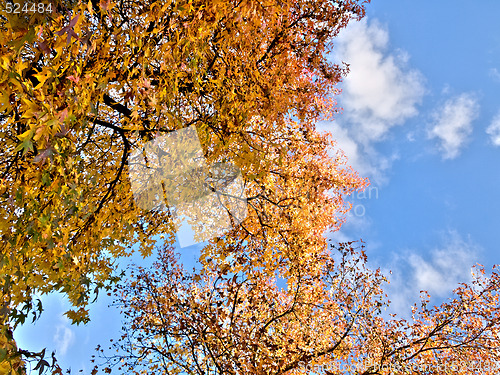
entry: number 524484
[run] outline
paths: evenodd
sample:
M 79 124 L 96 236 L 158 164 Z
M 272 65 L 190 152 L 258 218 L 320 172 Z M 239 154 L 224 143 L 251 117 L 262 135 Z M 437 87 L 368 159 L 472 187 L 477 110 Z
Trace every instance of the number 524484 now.
M 48 13 L 52 12 L 52 4 L 50 3 L 46 4 L 42 3 L 25 3 L 23 4 L 15 2 L 16 3 L 7 3 L 5 7 L 6 13 Z

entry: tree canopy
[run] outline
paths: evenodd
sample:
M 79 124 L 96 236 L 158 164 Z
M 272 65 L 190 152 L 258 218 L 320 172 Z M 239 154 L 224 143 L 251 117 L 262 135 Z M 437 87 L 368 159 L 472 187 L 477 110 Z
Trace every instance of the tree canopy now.
M 329 246 L 325 234 L 340 227 L 350 206 L 344 198 L 369 183 L 350 168 L 330 134 L 318 131 L 317 122 L 335 117 L 337 85 L 349 67 L 332 63 L 328 57 L 339 31 L 352 20 L 363 18 L 366 1 L 344 0 L 253 1 L 235 0 L 116 0 L 43 0 L 44 12 L 21 12 L 17 14 L 5 7 L 0 12 L 0 287 L 1 307 L 0 364 L 11 373 L 23 373 L 22 359 L 41 358 L 35 368 L 61 373 L 60 367 L 43 359 L 44 354 L 17 349 L 10 329 L 43 311 L 37 295 L 58 291 L 66 295 L 73 307 L 66 315 L 75 323 L 88 322 L 88 306 L 102 290 L 124 292 L 120 302 L 129 321 L 121 346 L 126 373 L 145 371 L 200 374 L 301 374 L 311 365 L 335 365 L 372 361 L 363 374 L 385 373 L 380 366 L 422 363 L 437 365 L 442 358 L 471 361 L 496 358 L 497 352 L 498 278 L 495 274 L 477 289 L 467 286 L 457 290 L 457 300 L 432 311 L 424 303 L 412 322 L 381 319 L 381 309 L 386 303 L 382 291 L 383 275 L 366 269 L 364 253 L 351 244 Z M 179 202 L 192 201 L 190 213 L 203 214 L 207 207 L 196 199 L 224 188 L 238 178 L 244 191 L 245 216 L 227 210 L 233 228 L 210 238 L 200 255 L 201 270 L 188 274 L 177 261 L 172 248 L 181 213 Z M 157 185 L 151 192 L 155 204 L 141 204 L 135 193 L 137 163 L 152 164 L 144 155 L 150 144 L 171 158 L 181 172 L 170 187 L 147 174 Z M 135 245 L 146 258 L 159 246 L 157 270 L 138 269 L 133 279 L 123 280 L 115 259 L 131 254 Z M 179 151 L 203 162 L 188 170 L 172 155 Z M 177 142 L 178 150 L 161 148 Z M 192 188 L 202 183 L 202 191 Z
M 112 280 L 112 258 L 130 253 L 131 244 L 140 243 L 143 255 L 150 254 L 155 234 L 165 234 L 168 242 L 173 229 L 167 212 L 143 211 L 135 205 L 127 176 L 127 157 L 131 151 L 156 135 L 195 125 L 208 163 L 231 161 L 240 168 L 245 179 L 250 212 L 246 222 L 218 245 L 217 253 L 230 243 L 247 242 L 247 248 L 287 257 L 323 242 L 322 231 L 335 223 L 331 217 L 346 211 L 342 196 L 365 183 L 343 166 L 344 160 L 330 158 L 327 153 L 332 141 L 314 131 L 315 122 L 328 108 L 328 98 L 342 71 L 340 67 L 329 63 L 323 53 L 333 35 L 352 17 L 361 15 L 363 8 L 352 1 L 328 2 L 286 2 L 122 1 L 115 3 L 82 2 L 66 14 L 54 14 L 21 30 L 14 29 L 7 18 L 2 22 L 1 45 L 2 176 L 1 181 L 2 280 L 8 301 L 14 307 L 29 301 L 34 292 L 64 291 L 78 311 L 67 314 L 76 321 L 86 319 L 85 307 L 91 294 Z M 307 225 L 312 219 L 318 224 L 314 228 Z
M 233 272 L 238 266 L 238 259 L 231 258 L 224 269 L 212 268 L 202 274 L 186 272 L 178 261 L 174 249 L 167 247 L 162 248 L 158 261 L 152 269 L 136 268 L 129 282 L 122 285 L 119 302 L 125 313 L 124 335 L 114 345 L 115 354 L 101 348 L 101 355 L 107 360 L 100 368 L 114 373 L 114 369 L 129 374 L 155 373 L 170 374 L 245 374 L 288 375 L 317 373 L 332 374 L 384 375 L 395 374 L 498 374 L 500 349 L 499 330 L 499 275 L 497 270 L 487 278 L 483 267 L 476 267 L 472 284 L 459 286 L 454 292 L 453 298 L 439 306 L 428 307 L 429 295 L 423 295 L 420 306 L 414 305 L 411 320 L 382 315 L 390 303 L 383 291 L 386 280 L 379 269 L 373 271 L 368 268 L 364 247 L 354 242 L 331 245 L 299 265 L 291 267 L 287 275 L 274 276 L 257 269 Z
M 128 155 L 156 137 L 195 125 L 207 164 L 232 162 L 243 174 L 249 215 L 227 235 L 213 239 L 203 252 L 201 261 L 222 262 L 232 247 L 244 248 L 241 256 L 253 260 L 242 267 L 260 266 L 273 271 L 274 265 L 300 261 L 324 247 L 324 231 L 329 228 L 338 228 L 348 207 L 343 197 L 368 183 L 347 167 L 342 152 L 334 150 L 331 136 L 315 131 L 315 123 L 336 113 L 332 93 L 346 67 L 330 63 L 324 54 L 332 45 L 332 37 L 352 19 L 362 17 L 365 8 L 356 1 L 214 1 L 147 1 L 58 1 L 44 12 L 14 14 L 7 6 L 0 16 L 0 101 L 1 147 L 0 206 L 2 317 L 15 325 L 23 323 L 32 312 L 35 319 L 42 308 L 32 296 L 58 290 L 67 295 L 74 308 L 65 314 L 76 323 L 88 321 L 87 305 L 102 288 L 109 290 L 119 277 L 115 271 L 114 258 L 130 254 L 133 244 L 139 244 L 142 255 L 150 255 L 158 235 L 167 243 L 173 243 L 175 228 L 170 211 L 144 210 L 134 202 L 129 175 Z

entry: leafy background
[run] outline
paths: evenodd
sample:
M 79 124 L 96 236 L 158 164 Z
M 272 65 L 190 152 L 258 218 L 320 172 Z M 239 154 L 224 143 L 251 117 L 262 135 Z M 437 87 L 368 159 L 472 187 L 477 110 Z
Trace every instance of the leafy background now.
M 333 122 L 321 124 L 326 129 L 331 130 L 353 167 L 371 180 L 371 189 L 352 199 L 353 207 L 346 224 L 333 237 L 339 241 L 362 238 L 366 242 L 369 261 L 374 267 L 382 266 L 392 283 L 388 290 L 395 312 L 409 314 L 409 305 L 416 301 L 420 290 L 427 289 L 437 300 L 447 298 L 459 282 L 470 280 L 470 268 L 476 261 L 488 267 L 499 262 L 499 202 L 498 198 L 500 146 L 500 103 L 497 96 L 500 85 L 500 27 L 497 21 L 500 4 L 492 0 L 475 4 L 465 1 L 429 1 L 374 0 L 367 8 L 367 18 L 342 32 L 332 59 L 350 63 L 350 73 L 341 86 L 344 90 L 338 99 L 344 110 Z M 95 346 L 119 335 L 120 315 L 104 295 L 91 308 L 88 326 L 73 326 L 62 315 L 69 307 L 58 295 L 43 297 L 45 312 L 34 326 L 28 324 L 16 330 L 15 337 L 20 347 L 56 349 L 62 368 L 91 369 L 89 360 Z M 182 260 L 188 268 L 194 266 L 200 245 L 181 250 Z M 130 260 L 122 261 L 124 267 Z M 135 261 L 145 263 L 138 257 Z

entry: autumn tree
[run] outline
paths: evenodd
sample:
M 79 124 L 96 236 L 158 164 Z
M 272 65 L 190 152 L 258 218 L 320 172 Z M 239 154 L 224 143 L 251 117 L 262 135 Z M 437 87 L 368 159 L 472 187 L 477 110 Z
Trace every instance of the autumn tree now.
M 333 116 L 335 85 L 347 70 L 326 60 L 336 34 L 351 20 L 364 16 L 363 1 L 205 1 L 61 0 L 41 14 L 15 16 L 3 8 L 0 14 L 0 196 L 1 370 L 23 373 L 24 360 L 37 355 L 15 347 L 10 328 L 41 312 L 35 294 L 63 291 L 75 308 L 66 314 L 75 322 L 87 322 L 87 306 L 102 288 L 109 290 L 119 278 L 113 262 L 116 257 L 130 254 L 132 245 L 139 244 L 144 257 L 153 251 L 155 234 L 164 236 L 156 273 L 142 270 L 124 287 L 123 307 L 131 322 L 121 344 L 125 373 L 143 371 L 204 374 L 302 374 L 319 365 L 327 373 L 338 373 L 349 363 L 361 374 L 404 372 L 415 365 L 420 373 L 441 373 L 442 362 L 478 364 L 481 373 L 495 373 L 485 367 L 498 357 L 498 275 L 477 278 L 474 284 L 460 286 L 453 301 L 430 310 L 425 299 L 411 322 L 380 317 L 386 301 L 382 292 L 383 275 L 366 269 L 364 255 L 347 244 L 328 249 L 324 232 L 340 227 L 346 211 L 344 196 L 367 184 L 348 168 L 329 135 L 317 132 L 316 121 Z M 201 252 L 199 273 L 187 274 L 176 261 L 171 248 L 176 228 L 170 211 L 144 210 L 135 203 L 129 177 L 129 155 L 154 139 L 194 125 L 208 164 L 233 163 L 244 177 L 248 217 L 227 234 L 213 239 Z M 36 364 L 43 370 L 50 363 L 41 359 Z M 456 370 L 469 374 L 470 367 Z
M 362 245 L 352 242 L 331 245 L 307 260 L 290 268 L 286 275 L 281 272 L 271 275 L 258 269 L 242 269 L 240 259 L 229 256 L 223 269 L 208 267 L 202 272 L 185 272 L 172 248 L 165 247 L 152 270 L 137 268 L 128 283 L 122 284 L 119 302 L 125 313 L 124 335 L 114 346 L 118 354 L 101 349 L 101 355 L 107 360 L 101 367 L 108 372 L 130 374 L 154 373 L 159 374 L 266 374 L 373 374 L 497 374 L 500 367 L 500 306 L 499 302 L 500 276 L 496 270 L 487 278 L 483 267 L 478 267 L 472 284 L 459 286 L 450 302 L 430 308 L 428 295 L 423 295 L 420 306 L 414 304 L 412 320 L 384 316 L 383 312 L 390 303 L 382 290 L 386 280 L 379 270 L 371 271 Z
M 282 272 L 315 258 L 325 245 L 325 230 L 339 227 L 348 208 L 344 196 L 367 184 L 345 165 L 345 158 L 335 150 L 331 136 L 317 132 L 315 122 L 332 116 L 336 111 L 332 97 L 345 68 L 328 62 L 326 52 L 333 46 L 332 39 L 350 20 L 364 16 L 364 1 L 192 1 L 65 1 L 41 15 L 14 18 L 4 7 L 0 14 L 0 200 L 0 272 L 2 316 L 10 324 L 22 324 L 31 312 L 37 317 L 36 293 L 63 292 L 75 308 L 66 313 L 75 323 L 88 321 L 87 306 L 102 288 L 109 290 L 118 279 L 113 259 L 130 254 L 132 245 L 139 244 L 144 257 L 152 253 L 155 235 L 161 234 L 165 243 L 173 243 L 175 227 L 169 211 L 143 210 L 135 204 L 128 176 L 128 155 L 157 136 L 195 125 L 208 164 L 232 162 L 244 177 L 249 216 L 229 234 L 213 239 L 201 254 L 202 265 L 223 268 L 226 257 L 237 248 L 242 272 L 258 268 L 268 277 L 279 268 Z

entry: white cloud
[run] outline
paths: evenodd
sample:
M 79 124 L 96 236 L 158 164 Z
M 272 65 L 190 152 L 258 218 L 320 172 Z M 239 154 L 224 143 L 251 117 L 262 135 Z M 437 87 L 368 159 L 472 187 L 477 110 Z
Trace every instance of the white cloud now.
M 425 290 L 433 297 L 443 298 L 451 296 L 453 290 L 458 287 L 460 282 L 470 282 L 472 278 L 471 269 L 476 263 L 479 252 L 478 246 L 469 240 L 465 240 L 455 231 L 450 231 L 444 238 L 445 245 L 435 249 L 426 257 L 414 252 L 396 256 L 390 267 L 392 268 L 392 275 L 386 270 L 384 271 L 391 283 L 387 288 L 388 295 L 391 302 L 391 310 L 402 316 L 409 315 L 410 307 L 415 303 L 419 304 L 420 291 Z
M 473 128 L 472 123 L 478 116 L 479 112 L 479 105 L 477 99 L 471 94 L 465 93 L 450 99 L 444 105 L 441 110 L 434 114 L 434 123 L 431 129 L 428 130 L 428 139 L 438 139 L 439 143 L 439 148 L 442 153 L 443 159 L 455 159 L 466 145 L 472 133 Z
M 338 62 L 343 61 L 349 64 L 349 73 L 342 84 L 342 92 L 339 98 L 339 103 L 343 108 L 343 114 L 332 123 L 324 124 L 323 128 L 332 132 L 340 148 L 344 150 L 351 166 L 361 174 L 370 177 L 378 183 L 383 183 L 383 171 L 389 167 L 397 155 L 383 156 L 376 151 L 374 144 L 385 139 L 392 127 L 400 125 L 418 113 L 417 106 L 421 101 L 424 94 L 424 80 L 422 74 L 416 70 L 408 68 L 408 54 L 402 51 L 396 52 L 389 50 L 389 32 L 376 20 L 369 22 L 364 18 L 362 21 L 352 23 L 340 33 L 336 41 L 334 60 Z
M 346 157 L 347 157 L 348 163 L 353 169 L 361 174 L 365 174 L 366 165 L 365 165 L 367 161 L 362 158 L 360 149 L 361 147 L 349 134 L 348 130 L 341 127 L 339 123 L 335 121 L 327 124 L 321 128 L 325 128 L 332 133 L 338 148 L 343 151 Z
M 55 333 L 53 337 L 53 340 L 56 346 L 57 352 L 60 355 L 64 356 L 69 348 L 74 342 L 75 338 L 75 334 L 69 327 L 69 319 L 64 318 L 62 322 L 57 325 Z
M 343 91 L 340 99 L 344 108 L 346 120 L 355 125 L 358 140 L 365 143 L 382 140 L 393 126 L 402 124 L 409 118 L 418 114 L 417 105 L 422 99 L 424 92 L 423 77 L 418 71 L 407 67 L 409 57 L 406 52 L 389 52 L 389 35 L 387 29 L 375 21 L 368 23 L 366 19 L 359 22 L 352 23 L 339 37 L 337 45 L 337 57 L 349 64 L 350 71 L 343 84 Z
M 500 146 L 500 110 L 496 115 L 492 121 L 490 125 L 486 130 L 486 132 L 490 137 L 491 142 L 496 146 Z
M 454 242 L 444 249 L 437 249 L 432 256 L 430 261 L 423 259 L 419 254 L 412 254 L 408 260 L 414 272 L 415 284 L 419 290 L 425 290 L 438 297 L 444 297 L 462 281 L 467 272 L 474 263 L 468 245 L 465 243 Z

